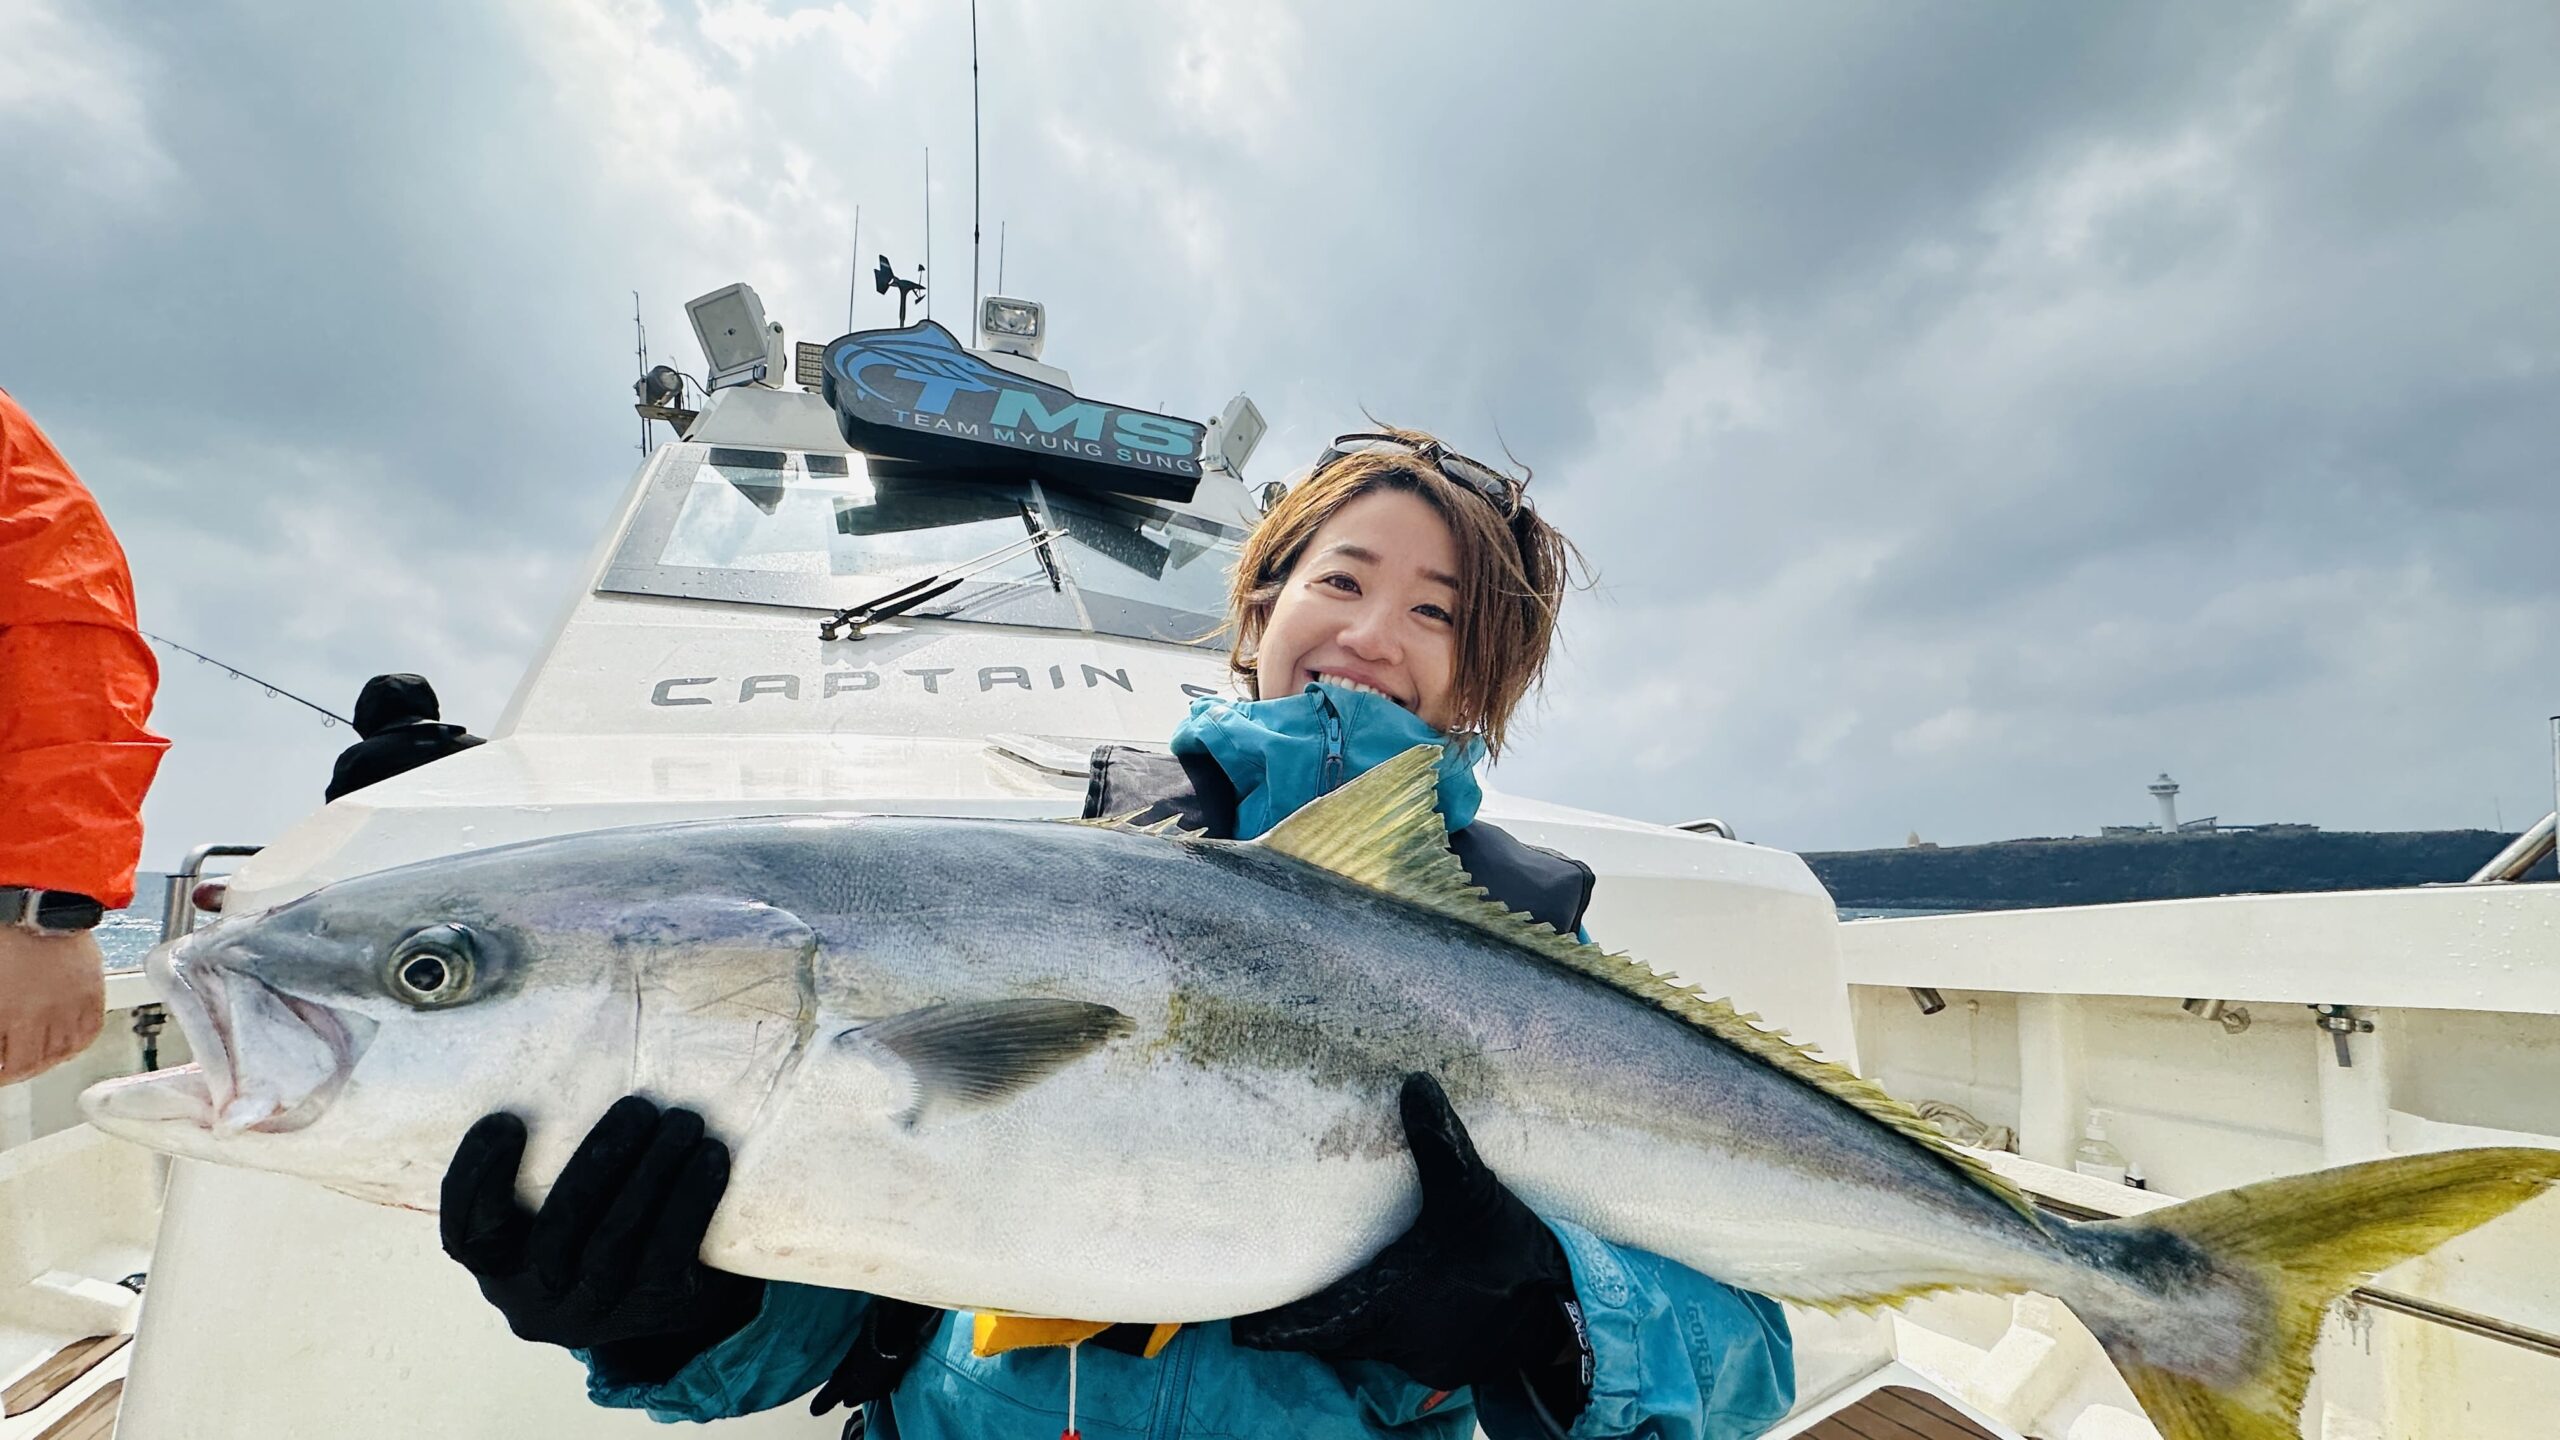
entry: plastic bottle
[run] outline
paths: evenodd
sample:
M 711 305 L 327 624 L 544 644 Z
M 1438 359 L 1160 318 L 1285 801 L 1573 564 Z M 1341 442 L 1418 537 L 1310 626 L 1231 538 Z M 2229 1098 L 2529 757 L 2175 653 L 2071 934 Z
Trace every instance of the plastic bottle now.
M 2089 1114 L 2082 1141 L 2077 1148 L 2073 1167 L 2078 1173 L 2122 1185 L 2127 1179 L 2127 1158 L 2106 1139 L 2103 1112 L 2093 1108 Z

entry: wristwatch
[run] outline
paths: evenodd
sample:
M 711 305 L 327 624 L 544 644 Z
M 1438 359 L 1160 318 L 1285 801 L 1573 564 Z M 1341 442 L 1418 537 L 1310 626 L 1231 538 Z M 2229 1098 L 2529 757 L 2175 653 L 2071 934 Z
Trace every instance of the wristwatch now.
M 39 889 L 31 887 L 0 887 L 0 925 L 17 927 L 43 936 L 66 936 L 93 929 L 102 921 L 106 908 L 98 899 L 77 892 Z

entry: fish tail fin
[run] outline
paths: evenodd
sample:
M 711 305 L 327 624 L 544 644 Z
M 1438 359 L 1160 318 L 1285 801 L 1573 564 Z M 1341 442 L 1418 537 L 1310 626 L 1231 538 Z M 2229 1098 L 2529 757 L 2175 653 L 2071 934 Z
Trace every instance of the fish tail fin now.
M 2130 1305 L 2095 1296 L 2080 1311 L 2165 1440 L 2296 1440 L 2316 1342 L 2328 1307 L 2369 1276 L 2500 1216 L 2560 1180 L 2560 1151 L 2501 1147 L 2402 1156 L 2274 1180 L 2206 1196 L 2136 1218 L 2073 1227 L 2073 1238 L 2110 1277 L 2148 1291 L 2150 1303 Z

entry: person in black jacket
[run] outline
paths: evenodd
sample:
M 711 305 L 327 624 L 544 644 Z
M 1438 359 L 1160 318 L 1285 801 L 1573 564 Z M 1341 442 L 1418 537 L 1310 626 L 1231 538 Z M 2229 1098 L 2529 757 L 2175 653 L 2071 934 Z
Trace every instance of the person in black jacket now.
M 440 723 L 439 702 L 429 682 L 416 674 L 384 674 L 367 680 L 354 710 L 353 727 L 361 738 L 340 754 L 324 796 L 327 802 L 485 741 L 455 724 Z

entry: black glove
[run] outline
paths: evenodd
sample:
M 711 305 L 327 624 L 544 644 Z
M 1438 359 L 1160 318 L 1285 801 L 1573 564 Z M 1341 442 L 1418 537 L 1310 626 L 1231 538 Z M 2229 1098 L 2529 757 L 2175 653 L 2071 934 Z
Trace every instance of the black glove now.
M 762 1302 L 765 1282 L 711 1268 L 698 1259 L 703 1238 L 728 1181 L 727 1146 L 705 1137 L 699 1115 L 629 1096 L 616 1103 L 590 1131 L 556 1181 L 538 1214 L 528 1213 L 514 1195 L 526 1134 L 522 1120 L 502 1112 L 484 1117 L 465 1134 L 443 1180 L 440 1221 L 443 1249 L 475 1275 L 481 1290 L 520 1338 L 590 1351 L 606 1373 L 637 1383 L 659 1382 L 754 1318 Z
M 859 1329 L 852 1347 L 811 1400 L 811 1414 L 823 1415 L 839 1404 L 855 1407 L 886 1397 L 896 1388 L 946 1314 L 944 1310 L 876 1295 Z
M 1403 1124 L 1422 1187 L 1422 1208 L 1412 1227 L 1362 1268 L 1307 1298 L 1232 1321 L 1233 1341 L 1252 1348 L 1306 1351 L 1330 1360 L 1384 1360 L 1434 1389 L 1527 1384 L 1558 1422 L 1570 1425 L 1587 1400 L 1591 1366 L 1564 1250 L 1552 1231 L 1483 1164 L 1437 1081 L 1419 1073 L 1407 1076 L 1400 1097 Z

